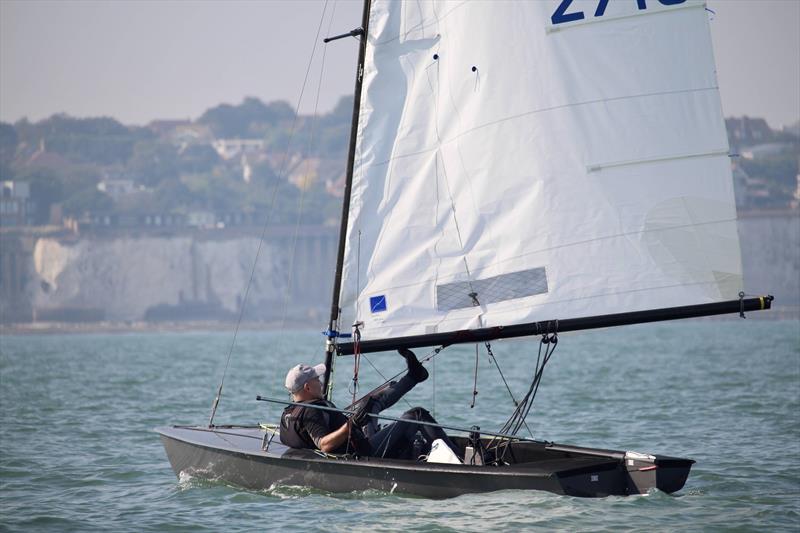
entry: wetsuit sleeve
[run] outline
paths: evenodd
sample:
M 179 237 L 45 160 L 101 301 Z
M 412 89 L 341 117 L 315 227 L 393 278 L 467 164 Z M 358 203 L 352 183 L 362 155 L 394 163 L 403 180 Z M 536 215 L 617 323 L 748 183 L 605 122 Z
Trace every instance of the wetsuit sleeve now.
M 334 430 L 329 427 L 328 417 L 319 410 L 313 410 L 309 409 L 308 411 L 313 411 L 306 413 L 304 420 L 304 428 L 313 441 L 315 446 L 319 449 L 319 441 Z

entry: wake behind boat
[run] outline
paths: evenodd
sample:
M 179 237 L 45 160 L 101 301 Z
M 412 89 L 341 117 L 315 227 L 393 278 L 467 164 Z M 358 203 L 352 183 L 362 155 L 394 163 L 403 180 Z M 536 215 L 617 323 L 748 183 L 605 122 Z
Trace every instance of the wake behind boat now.
M 515 337 L 541 337 L 528 392 L 518 402 L 509 388 L 515 409 L 497 432 L 451 427 L 458 463 L 411 459 L 388 459 L 288 448 L 279 442 L 276 427 L 214 426 L 221 385 L 207 426 L 158 428 L 173 469 L 254 489 L 296 484 L 333 492 L 381 490 L 436 498 L 507 489 L 540 490 L 575 496 L 628 495 L 657 489 L 670 494 L 684 487 L 692 459 L 557 444 L 520 437 L 549 358 L 561 332 L 770 309 L 772 296 L 745 297 L 730 164 L 705 6 L 701 0 L 490 2 L 403 2 L 365 1 L 361 27 L 339 37 L 360 37 L 352 129 L 330 319 L 326 332 L 324 398 L 333 398 L 333 358 L 408 348 L 435 347 L 435 355 L 453 344 L 482 344 L 506 383 L 491 349 L 492 340 Z

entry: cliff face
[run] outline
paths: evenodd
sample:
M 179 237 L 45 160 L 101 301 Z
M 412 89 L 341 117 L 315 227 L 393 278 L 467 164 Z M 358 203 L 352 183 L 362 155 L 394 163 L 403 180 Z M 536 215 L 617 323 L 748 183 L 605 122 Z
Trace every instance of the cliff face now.
M 5 321 L 45 320 L 68 321 L 110 320 L 115 321 L 202 319 L 216 320 L 236 319 L 250 276 L 259 241 L 257 236 L 221 236 L 185 235 L 168 237 L 84 237 L 72 242 L 61 238 L 41 237 L 28 247 L 13 247 L 5 240 L 0 258 L 1 318 Z M 323 323 L 331 293 L 336 242 L 335 230 L 300 231 L 296 245 L 292 245 L 294 234 L 273 235 L 263 242 L 246 305 L 245 320 L 312 319 L 316 323 Z M 749 294 L 773 293 L 776 297 L 775 306 L 796 315 L 800 309 L 800 219 L 796 212 L 742 215 L 739 224 L 745 285 Z M 25 274 L 15 278 L 15 271 Z
M 26 287 L 33 308 L 40 319 L 62 310 L 78 311 L 91 317 L 111 320 L 140 320 L 144 318 L 169 318 L 171 314 L 204 314 L 211 318 L 234 316 L 238 311 L 252 270 L 259 239 L 253 237 L 219 241 L 199 241 L 191 237 L 149 238 L 82 239 L 72 244 L 47 238 L 37 240 L 33 255 L 33 273 Z M 267 243 L 263 244 L 248 297 L 251 318 L 263 318 L 284 302 L 288 258 Z

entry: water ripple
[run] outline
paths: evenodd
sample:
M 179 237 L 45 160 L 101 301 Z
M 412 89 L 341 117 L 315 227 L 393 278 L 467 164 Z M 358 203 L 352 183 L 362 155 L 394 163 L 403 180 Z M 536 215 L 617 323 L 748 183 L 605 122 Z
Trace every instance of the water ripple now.
M 161 424 L 204 423 L 231 336 L 215 333 L 3 337 L 0 352 L 0 412 L 4 429 L 0 436 L 0 530 L 245 531 L 268 528 L 292 531 L 321 528 L 331 531 L 431 531 L 552 530 L 604 532 L 670 530 L 797 531 L 800 509 L 800 323 L 747 321 L 649 325 L 564 337 L 547 370 L 529 424 L 537 437 L 568 443 L 687 456 L 697 461 L 686 487 L 674 496 L 655 491 L 643 496 L 582 499 L 542 493 L 511 491 L 458 497 L 442 502 L 377 491 L 331 494 L 302 487 L 278 486 L 251 492 L 183 473 L 176 481 L 153 427 Z M 254 402 L 255 394 L 282 396 L 283 374 L 300 353 L 318 353 L 318 333 L 243 333 L 230 368 L 217 422 L 251 422 L 276 419 L 279 409 Z M 444 423 L 498 427 L 509 413 L 511 402 L 488 360 L 479 367 L 477 407 L 469 409 L 472 389 L 472 347 L 453 347 L 441 353 L 436 368 L 436 405 L 429 381 L 410 393 L 409 404 L 429 406 Z M 513 390 L 520 396 L 530 381 L 536 346 L 533 342 L 499 342 L 492 346 Z M 394 354 L 370 356 L 372 361 L 389 372 L 401 370 L 404 362 Z M 339 366 L 336 401 L 346 403 L 347 364 Z M 362 391 L 380 381 L 362 369 Z

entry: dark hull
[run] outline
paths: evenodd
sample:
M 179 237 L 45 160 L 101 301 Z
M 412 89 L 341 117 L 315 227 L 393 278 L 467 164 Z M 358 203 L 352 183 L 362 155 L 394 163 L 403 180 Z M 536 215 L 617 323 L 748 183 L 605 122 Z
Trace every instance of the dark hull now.
M 255 427 L 206 428 L 200 427 L 157 428 L 176 476 L 183 472 L 201 478 L 224 481 L 244 488 L 257 490 L 280 486 L 304 486 L 334 493 L 374 490 L 435 498 L 447 498 L 464 494 L 514 489 L 541 490 L 564 495 L 591 497 L 645 493 L 654 488 L 670 493 L 682 489 L 694 461 L 661 456 L 626 456 L 624 452 L 574 447 L 536 442 L 515 443 L 513 451 L 517 463 L 503 467 L 456 465 L 370 458 L 364 459 L 349 459 L 326 457 L 314 451 L 287 448 L 274 439 L 264 451 L 264 431 Z

